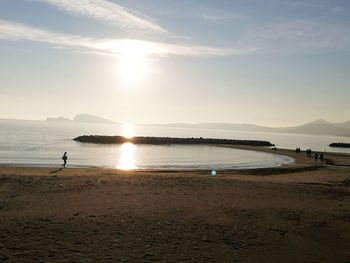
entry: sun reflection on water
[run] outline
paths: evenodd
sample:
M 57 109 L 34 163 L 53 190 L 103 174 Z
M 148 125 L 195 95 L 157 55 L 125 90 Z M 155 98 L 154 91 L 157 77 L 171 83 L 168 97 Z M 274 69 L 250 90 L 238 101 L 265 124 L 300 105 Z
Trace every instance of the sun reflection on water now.
M 136 146 L 132 143 L 125 143 L 121 145 L 121 153 L 119 163 L 120 164 L 116 167 L 119 169 L 126 170 L 130 170 L 135 169 L 137 168 L 135 160 L 135 152 Z

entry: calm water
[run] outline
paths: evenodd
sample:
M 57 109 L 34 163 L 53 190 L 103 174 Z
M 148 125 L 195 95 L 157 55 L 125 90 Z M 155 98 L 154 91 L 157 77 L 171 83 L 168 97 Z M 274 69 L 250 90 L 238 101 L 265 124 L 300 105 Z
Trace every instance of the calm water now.
M 64 123 L 37 121 L 22 121 L 0 120 L 0 165 L 57 166 L 62 162 L 60 158 L 64 151 L 68 152 L 69 159 L 68 163 L 72 166 L 99 166 L 126 169 L 136 168 L 205 169 L 251 168 L 276 166 L 294 161 L 290 158 L 277 155 L 217 147 L 201 146 L 136 146 L 131 144 L 117 145 L 105 145 L 84 144 L 73 141 L 72 139 L 82 134 L 120 135 L 125 133 L 125 126 L 105 124 L 101 125 L 76 123 Z M 268 140 L 282 148 L 294 148 L 298 146 L 305 148 L 311 148 L 318 151 L 327 151 L 350 152 L 349 149 L 330 148 L 326 145 L 332 142 L 350 142 L 350 137 L 317 136 L 265 133 L 255 133 L 221 130 L 199 129 L 171 128 L 144 126 L 134 126 L 134 135 L 150 136 L 201 137 Z

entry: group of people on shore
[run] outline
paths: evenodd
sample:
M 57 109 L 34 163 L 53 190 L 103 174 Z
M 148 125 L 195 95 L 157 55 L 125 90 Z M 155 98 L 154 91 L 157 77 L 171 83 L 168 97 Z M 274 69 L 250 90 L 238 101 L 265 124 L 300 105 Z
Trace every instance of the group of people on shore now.
M 312 157 L 312 150 L 311 149 L 307 149 L 306 152 L 306 153 L 308 157 Z
M 314 159 L 316 160 L 320 159 L 323 163 L 324 157 L 323 153 L 319 153 L 315 152 L 313 155 L 313 151 L 310 149 L 308 149 L 305 151 L 307 156 L 312 158 L 316 158 Z M 301 151 L 300 147 L 297 147 L 296 149 L 296 153 L 300 154 L 301 152 Z

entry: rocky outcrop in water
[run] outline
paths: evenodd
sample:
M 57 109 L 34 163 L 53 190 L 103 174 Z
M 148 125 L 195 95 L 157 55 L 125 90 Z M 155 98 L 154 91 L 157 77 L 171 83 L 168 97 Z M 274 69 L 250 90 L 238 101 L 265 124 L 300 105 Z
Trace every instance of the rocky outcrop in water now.
M 212 144 L 227 145 L 236 145 L 259 146 L 275 146 L 268 141 L 248 140 L 238 140 L 224 139 L 202 138 L 182 138 L 160 137 L 136 137 L 128 138 L 121 136 L 111 136 L 89 135 L 84 135 L 76 138 L 73 140 L 84 143 L 109 144 L 121 144 L 129 142 L 135 144 L 140 144 L 163 145 L 169 144 L 188 145 Z
M 350 143 L 332 143 L 328 146 L 332 147 L 345 148 L 350 148 Z

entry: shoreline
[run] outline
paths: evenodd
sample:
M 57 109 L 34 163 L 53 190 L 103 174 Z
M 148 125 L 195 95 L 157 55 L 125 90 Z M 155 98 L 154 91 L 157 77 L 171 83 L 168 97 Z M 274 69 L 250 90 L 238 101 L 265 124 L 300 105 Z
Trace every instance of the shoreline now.
M 285 156 L 293 159 L 292 163 L 278 165 L 267 167 L 238 168 L 232 168 L 216 169 L 221 172 L 249 171 L 256 170 L 277 169 L 284 168 L 291 169 L 295 168 L 317 167 L 328 165 L 336 167 L 339 166 L 350 167 L 350 153 L 330 152 L 324 153 L 325 157 L 324 161 L 316 160 L 312 157 L 306 156 L 305 152 L 297 153 L 293 150 L 280 148 L 276 149 L 268 147 L 239 145 L 231 145 L 213 144 L 206 146 L 215 147 L 221 147 L 228 148 L 251 151 L 267 153 L 277 155 Z M 211 170 L 210 168 L 158 168 L 140 168 L 130 169 L 130 171 L 155 172 L 196 172 L 201 172 Z M 56 164 L 33 165 L 29 164 L 20 164 L 12 163 L 10 164 L 0 164 L 0 167 L 27 168 L 49 169 L 60 168 L 60 165 Z M 106 169 L 119 170 L 123 171 L 123 169 L 105 166 L 81 165 L 77 165 L 69 166 L 69 162 L 67 169 Z

